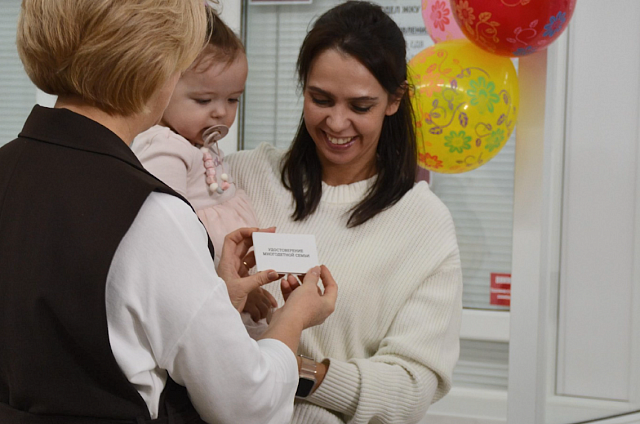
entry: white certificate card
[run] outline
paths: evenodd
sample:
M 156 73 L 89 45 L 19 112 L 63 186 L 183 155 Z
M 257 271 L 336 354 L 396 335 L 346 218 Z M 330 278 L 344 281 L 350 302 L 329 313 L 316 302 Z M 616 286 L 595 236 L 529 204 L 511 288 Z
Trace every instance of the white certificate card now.
M 315 237 L 314 235 L 300 234 L 290 234 L 257 232 L 252 234 L 256 261 L 257 271 L 272 269 L 281 274 L 305 274 L 309 269 L 319 265 Z

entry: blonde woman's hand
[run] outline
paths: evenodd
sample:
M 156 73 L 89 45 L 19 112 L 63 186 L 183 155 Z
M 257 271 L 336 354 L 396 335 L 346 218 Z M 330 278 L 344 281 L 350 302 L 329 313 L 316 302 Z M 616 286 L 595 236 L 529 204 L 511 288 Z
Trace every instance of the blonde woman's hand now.
M 261 230 L 257 228 L 241 228 L 228 234 L 225 238 L 220 261 L 217 271 L 219 276 L 224 280 L 228 290 L 231 302 L 236 309 L 241 312 L 246 304 L 248 294 L 254 290 L 262 286 L 278 279 L 279 275 L 273 270 L 268 270 L 257 273 L 253 275 L 247 276 L 248 267 L 245 262 L 250 259 L 251 255 L 248 256 L 249 249 L 253 246 L 252 238 L 252 234 L 257 231 L 265 231 L 272 232 L 276 229 L 271 229 Z
M 286 319 L 295 319 L 302 323 L 303 328 L 308 328 L 322 323 L 334 311 L 337 298 L 338 288 L 336 283 L 327 267 L 323 265 L 322 266 L 313 268 L 307 272 L 303 279 L 301 285 L 295 276 L 289 275 L 287 279 L 281 281 L 281 288 L 286 302 L 283 307 L 274 312 L 274 322 L 277 317 L 284 316 L 289 317 Z M 317 285 L 320 279 L 324 290 Z

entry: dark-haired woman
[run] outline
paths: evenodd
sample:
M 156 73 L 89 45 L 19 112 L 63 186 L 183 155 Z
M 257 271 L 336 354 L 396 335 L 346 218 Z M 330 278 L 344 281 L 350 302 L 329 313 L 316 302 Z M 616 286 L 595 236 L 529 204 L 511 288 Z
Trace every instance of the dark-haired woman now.
M 300 126 L 290 149 L 285 153 L 265 144 L 252 151 L 240 152 L 228 158 L 237 182 L 251 197 L 262 225 L 276 226 L 278 232 L 315 234 L 321 261 L 329 267 L 342 288 L 334 315 L 323 324 L 304 332 L 297 353 L 313 359 L 308 366 L 316 369 L 316 384 L 295 403 L 294 423 L 407 423 L 420 421 L 431 403 L 445 395 L 450 388 L 452 370 L 458 357 L 462 282 L 460 261 L 454 226 L 448 210 L 423 181 L 415 185 L 416 149 L 412 112 L 408 94 L 404 36 L 394 22 L 377 5 L 353 1 L 336 6 L 320 17 L 306 36 L 298 58 L 298 77 L 303 89 L 304 109 Z M 282 302 L 276 286 L 271 288 L 272 294 Z M 301 358 L 303 365 L 310 360 Z

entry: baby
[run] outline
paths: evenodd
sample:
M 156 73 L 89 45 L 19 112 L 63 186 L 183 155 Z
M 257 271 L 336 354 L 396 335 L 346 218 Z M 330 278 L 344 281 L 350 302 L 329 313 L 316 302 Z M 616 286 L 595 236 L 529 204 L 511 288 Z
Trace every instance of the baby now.
M 236 187 L 225 166 L 223 153 L 216 142 L 226 135 L 235 118 L 240 97 L 243 93 L 248 71 L 247 59 L 242 42 L 232 30 L 221 20 L 213 9 L 209 8 L 208 25 L 208 43 L 196 60 L 181 77 L 159 124 L 136 136 L 131 148 L 145 168 L 188 200 L 205 226 L 214 246 L 216 268 L 219 262 L 225 235 L 241 227 L 257 227 L 258 223 L 249 199 L 244 192 Z M 276 303 L 272 296 L 260 288 L 250 296 L 244 311 L 250 310 L 254 321 L 264 317 Z M 247 325 L 246 314 L 243 318 Z

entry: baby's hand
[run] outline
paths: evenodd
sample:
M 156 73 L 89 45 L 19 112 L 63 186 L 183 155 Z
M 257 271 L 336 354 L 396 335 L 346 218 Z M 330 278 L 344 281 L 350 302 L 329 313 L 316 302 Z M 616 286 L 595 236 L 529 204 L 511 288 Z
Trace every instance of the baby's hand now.
M 289 274 L 281 280 L 281 291 L 285 302 L 287 301 L 292 292 L 300 286 L 300 281 L 303 280 L 306 274 L 301 274 L 298 279 L 295 275 Z
M 261 288 L 256 288 L 247 295 L 247 299 L 243 311 L 249 313 L 253 321 L 257 322 L 265 317 L 269 323 L 271 317 L 272 309 L 277 307 L 277 302 L 273 296 L 267 291 Z

